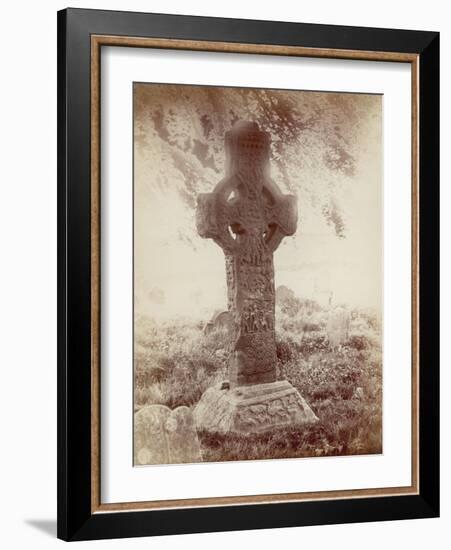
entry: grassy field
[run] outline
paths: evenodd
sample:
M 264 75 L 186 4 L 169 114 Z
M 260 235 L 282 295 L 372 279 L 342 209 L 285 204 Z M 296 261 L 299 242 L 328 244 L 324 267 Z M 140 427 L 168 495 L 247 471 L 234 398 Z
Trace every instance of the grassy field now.
M 344 455 L 382 453 L 382 375 L 381 328 L 375 315 L 367 311 L 351 311 L 349 338 L 337 348 L 331 349 L 326 329 L 329 310 L 310 301 L 306 304 L 291 301 L 277 307 L 277 370 L 279 379 L 288 379 L 300 392 L 320 420 L 315 426 L 299 429 L 279 429 L 262 434 L 242 435 L 199 434 L 204 461 L 216 461 Z M 227 335 L 224 329 L 205 335 L 202 325 L 180 320 L 176 322 L 156 323 L 148 318 L 140 317 L 135 324 L 135 410 L 147 404 L 163 404 L 171 408 L 183 405 L 193 408 L 208 387 L 227 378 L 226 349 Z

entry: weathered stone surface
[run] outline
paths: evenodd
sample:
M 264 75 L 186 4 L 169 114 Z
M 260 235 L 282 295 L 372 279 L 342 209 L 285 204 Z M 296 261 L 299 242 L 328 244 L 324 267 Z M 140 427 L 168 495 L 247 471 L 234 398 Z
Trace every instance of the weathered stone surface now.
M 171 412 L 169 408 L 161 405 L 152 405 L 140 409 L 134 416 L 134 465 L 149 464 L 164 464 L 169 463 L 169 450 L 165 430 L 165 423 Z
M 179 407 L 173 411 L 162 405 L 150 405 L 140 409 L 134 416 L 134 465 L 171 464 L 202 461 L 199 443 L 191 411 L 186 407 Z
M 315 423 L 319 420 L 299 393 L 287 380 L 276 382 L 222 389 L 222 384 L 210 388 L 205 392 L 194 411 L 194 419 L 198 430 L 223 433 L 233 432 L 240 433 L 252 433 L 265 431 L 272 428 L 292 425 L 301 426 Z
M 191 410 L 183 406 L 174 410 L 166 423 L 166 431 L 168 435 L 170 454 L 170 459 L 171 463 L 189 463 L 202 461 L 200 450 L 200 446 Z
M 255 122 L 239 122 L 226 136 L 226 177 L 217 184 L 213 192 L 199 195 L 196 215 L 197 229 L 201 237 L 213 239 L 224 251 L 225 256 L 229 319 L 228 381 L 207 390 L 194 410 L 194 418 L 198 429 L 225 433 L 231 431 L 246 433 L 263 431 L 276 426 L 301 425 L 317 421 L 316 417 L 298 391 L 286 381 L 276 381 L 275 296 L 273 254 L 284 237 L 295 233 L 297 222 L 296 198 L 292 195 L 283 195 L 269 175 L 270 141 L 269 133 L 261 131 Z
M 296 198 L 292 195 L 283 195 L 269 175 L 270 138 L 268 132 L 262 132 L 256 123 L 242 121 L 226 134 L 226 177 L 216 187 L 213 192 L 199 195 L 196 215 L 197 227 L 200 236 L 213 239 L 225 252 L 230 336 L 229 378 L 232 386 L 274 382 L 276 377 L 275 317 L 275 300 L 273 254 L 284 236 L 293 234 L 296 230 L 297 218 Z

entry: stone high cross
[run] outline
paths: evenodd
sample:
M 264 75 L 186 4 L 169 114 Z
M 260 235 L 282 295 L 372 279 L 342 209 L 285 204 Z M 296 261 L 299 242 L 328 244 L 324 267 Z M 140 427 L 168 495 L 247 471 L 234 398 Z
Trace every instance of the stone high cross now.
M 293 235 L 297 225 L 297 208 L 295 196 L 283 194 L 269 176 L 270 134 L 260 130 L 258 124 L 251 122 L 239 122 L 225 136 L 226 158 L 226 177 L 217 184 L 213 192 L 199 195 L 196 216 L 197 228 L 201 237 L 213 239 L 223 250 L 225 255 L 231 342 L 229 362 L 229 379 L 231 387 L 276 382 L 275 308 L 274 267 L 272 255 L 285 236 Z

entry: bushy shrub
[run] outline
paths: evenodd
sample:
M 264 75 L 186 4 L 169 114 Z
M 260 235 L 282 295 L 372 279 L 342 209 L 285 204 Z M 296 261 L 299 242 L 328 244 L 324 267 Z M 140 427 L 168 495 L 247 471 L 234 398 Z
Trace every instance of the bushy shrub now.
M 320 353 L 328 351 L 328 344 L 326 336 L 322 334 L 316 332 L 305 335 L 297 347 L 297 351 L 304 356 L 309 356 L 315 353 Z
M 303 328 L 304 332 L 317 332 L 321 330 L 321 326 L 320 323 L 317 322 L 313 322 L 305 321 L 303 325 Z
M 291 360 L 293 354 L 292 349 L 292 348 L 288 342 L 284 341 L 276 341 L 276 351 L 277 357 L 281 364 L 284 364 Z
M 359 351 L 366 350 L 370 348 L 370 344 L 367 336 L 362 334 L 351 334 L 346 343 L 346 347 L 347 346 L 354 349 Z

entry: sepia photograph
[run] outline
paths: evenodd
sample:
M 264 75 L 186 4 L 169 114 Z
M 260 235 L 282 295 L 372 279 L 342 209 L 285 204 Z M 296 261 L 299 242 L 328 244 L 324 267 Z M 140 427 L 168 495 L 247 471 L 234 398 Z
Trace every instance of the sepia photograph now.
M 133 462 L 135 466 L 208 462 L 313 458 L 381 454 L 383 450 L 383 95 L 374 94 L 133 82 L 133 345 L 134 417 Z

